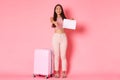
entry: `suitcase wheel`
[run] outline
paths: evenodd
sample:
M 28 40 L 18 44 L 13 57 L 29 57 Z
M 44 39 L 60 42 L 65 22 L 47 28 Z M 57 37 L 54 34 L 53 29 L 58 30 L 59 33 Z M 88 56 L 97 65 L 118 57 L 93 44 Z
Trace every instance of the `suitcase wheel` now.
M 53 77 L 52 73 L 50 76 L 51 77 Z
M 48 79 L 48 76 L 45 76 L 46 79 Z

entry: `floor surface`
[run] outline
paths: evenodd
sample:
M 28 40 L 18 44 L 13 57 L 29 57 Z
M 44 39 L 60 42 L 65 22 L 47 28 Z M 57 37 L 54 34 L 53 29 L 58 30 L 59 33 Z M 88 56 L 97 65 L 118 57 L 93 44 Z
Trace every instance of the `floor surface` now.
M 82 75 L 84 74 L 74 75 L 70 74 L 72 75 L 68 75 L 67 78 L 56 78 L 52 77 L 47 79 L 50 80 L 120 80 L 120 75 L 96 75 L 86 74 Z M 20 75 L 16 74 L 0 74 L 0 80 L 48 80 L 43 76 L 38 76 L 35 78 L 34 79 L 32 75 L 22 75 L 18 74 Z

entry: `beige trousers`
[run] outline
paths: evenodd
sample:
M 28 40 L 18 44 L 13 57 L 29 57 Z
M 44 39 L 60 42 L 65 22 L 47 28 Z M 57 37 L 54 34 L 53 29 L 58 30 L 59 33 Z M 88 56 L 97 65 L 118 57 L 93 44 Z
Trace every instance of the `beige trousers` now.
M 55 67 L 54 66 L 55 70 L 55 71 L 59 71 L 59 60 L 61 57 L 62 67 L 62 71 L 66 71 L 67 69 L 67 63 L 66 56 L 67 42 L 67 38 L 65 33 L 54 33 L 52 41 L 54 52 L 54 58 L 55 56 L 54 60 L 55 59 L 54 61 L 55 65 L 54 63 Z

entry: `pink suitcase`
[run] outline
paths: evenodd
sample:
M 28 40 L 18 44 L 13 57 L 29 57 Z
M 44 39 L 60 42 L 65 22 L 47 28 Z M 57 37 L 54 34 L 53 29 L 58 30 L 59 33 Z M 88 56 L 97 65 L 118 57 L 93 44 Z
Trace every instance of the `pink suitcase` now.
M 37 75 L 42 76 L 40 75 L 45 76 L 46 76 L 47 79 L 48 77 L 52 76 L 53 72 L 53 55 L 51 50 L 49 49 L 35 49 L 34 54 L 34 70 L 33 77 L 36 77 Z

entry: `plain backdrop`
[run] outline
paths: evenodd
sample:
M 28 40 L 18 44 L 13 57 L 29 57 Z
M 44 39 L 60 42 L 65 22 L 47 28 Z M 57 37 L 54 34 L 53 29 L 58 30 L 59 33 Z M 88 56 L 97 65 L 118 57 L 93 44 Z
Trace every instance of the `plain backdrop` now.
M 120 72 L 120 0 L 0 0 L 0 74 L 32 74 L 33 72 L 33 66 L 34 50 L 40 48 L 47 48 L 52 49 L 52 38 L 54 31 L 53 27 L 51 29 L 50 17 L 54 15 L 53 14 L 54 6 L 58 3 L 59 3 L 63 6 L 65 14 L 68 18 L 74 18 L 77 22 L 77 29 L 75 30 L 65 29 L 68 39 L 68 47 L 67 51 L 68 67 L 68 73 L 71 74 L 119 74 Z

